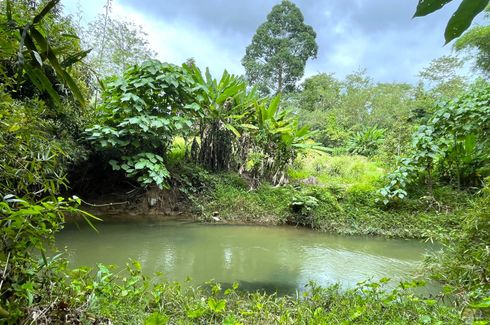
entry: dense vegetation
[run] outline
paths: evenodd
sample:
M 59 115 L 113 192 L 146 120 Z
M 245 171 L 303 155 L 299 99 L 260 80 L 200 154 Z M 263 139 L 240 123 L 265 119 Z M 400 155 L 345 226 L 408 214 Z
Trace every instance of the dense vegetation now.
M 96 35 L 80 40 L 74 20 L 63 15 L 58 0 L 44 1 L 2 1 L 0 20 L 0 323 L 215 323 L 232 324 L 255 323 L 430 323 L 457 324 L 468 320 L 483 323 L 489 317 L 490 273 L 490 140 L 490 85 L 482 76 L 470 82 L 458 74 L 459 59 L 443 56 L 421 72 L 419 85 L 376 83 L 360 70 L 340 80 L 325 72 L 311 77 L 297 87 L 297 81 L 303 74 L 305 61 L 316 54 L 315 34 L 296 6 L 287 0 L 275 7 L 255 36 L 244 60 L 248 78 L 224 73 L 217 79 L 190 60 L 180 66 L 154 60 L 138 27 L 110 18 L 110 8 L 90 26 Z M 84 211 L 82 201 L 77 195 L 90 194 L 91 187 L 106 191 L 109 184 L 124 193 L 128 183 L 139 198 L 150 192 L 180 191 L 185 205 L 204 221 L 243 222 L 298 225 L 341 234 L 359 234 L 437 240 L 444 245 L 443 253 L 427 258 L 426 277 L 440 281 L 444 289 L 436 299 L 419 297 L 412 289 L 423 283 L 406 281 L 394 290 L 384 289 L 385 278 L 378 283 L 364 282 L 354 289 L 342 290 L 337 286 L 319 288 L 314 284 L 300 297 L 281 297 L 258 292 L 242 292 L 239 287 L 223 288 L 216 282 L 197 288 L 142 274 L 140 262 L 130 261 L 124 276 L 102 264 L 95 271 L 87 268 L 72 269 L 62 254 L 47 254 L 66 220 L 79 213 L 91 226 L 100 219 Z M 488 25 L 470 29 L 455 45 L 457 49 L 475 48 L 480 52 L 475 63 L 483 73 L 488 73 L 487 49 L 481 40 L 487 36 Z M 460 35 L 489 1 L 475 1 L 470 9 L 467 0 L 462 1 L 459 12 L 472 11 L 461 20 L 451 18 L 449 40 Z M 269 58 L 265 68 L 254 65 L 254 52 L 277 44 L 279 56 Z M 289 18 L 297 22 L 302 35 L 281 39 L 281 27 Z M 449 1 L 421 1 L 416 15 L 426 15 Z M 298 40 L 305 40 L 304 51 L 298 58 L 287 50 Z M 120 45 L 115 30 L 123 32 L 128 46 Z M 269 27 L 277 32 L 274 37 L 264 37 Z

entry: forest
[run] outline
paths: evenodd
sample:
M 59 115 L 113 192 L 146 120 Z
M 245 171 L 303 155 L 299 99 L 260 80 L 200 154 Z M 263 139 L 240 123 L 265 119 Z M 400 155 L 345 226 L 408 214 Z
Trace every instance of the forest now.
M 225 71 L 216 76 L 200 64 L 199 53 L 183 62 L 162 62 L 151 48 L 144 30 L 137 24 L 111 15 L 111 0 L 105 2 L 104 11 L 85 25 L 63 10 L 64 0 L 0 0 L 0 324 L 490 324 L 490 51 L 489 0 L 462 0 L 443 32 L 451 54 L 437 58 L 418 72 L 416 83 L 378 82 L 361 68 L 341 77 L 327 71 L 305 77 L 305 65 L 318 55 L 317 33 L 294 3 L 288 0 L 277 2 L 258 29 L 239 59 L 246 74 L 236 75 Z M 414 16 L 427 20 L 450 1 L 415 1 Z

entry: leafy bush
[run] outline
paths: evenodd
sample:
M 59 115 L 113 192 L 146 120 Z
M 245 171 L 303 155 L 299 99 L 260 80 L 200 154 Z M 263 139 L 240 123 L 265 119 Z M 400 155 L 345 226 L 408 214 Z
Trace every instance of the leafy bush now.
M 255 123 L 258 129 L 253 133 L 254 139 L 252 152 L 259 153 L 262 157 L 262 162 L 260 168 L 256 168 L 254 177 L 262 177 L 269 181 L 275 185 L 281 185 L 288 182 L 288 168 L 292 165 L 298 154 L 308 152 L 323 152 L 328 150 L 318 143 L 311 141 L 315 132 L 310 131 L 307 126 L 299 127 L 298 118 L 293 115 L 290 110 L 280 110 L 280 97 L 276 96 L 268 103 L 264 101 L 255 103 Z
M 256 126 L 250 124 L 253 113 L 252 106 L 253 102 L 259 99 L 254 89 L 247 89 L 248 85 L 242 76 L 231 75 L 225 70 L 219 80 L 213 79 L 208 68 L 204 74 L 195 66 L 189 68 L 198 88 L 196 99 L 203 109 L 203 113 L 200 117 L 197 137 L 193 138 L 193 144 L 200 147 L 194 154 L 194 159 L 209 170 L 218 171 L 237 169 L 243 162 L 247 147 L 242 145 L 246 136 L 242 137 L 243 133 Z M 199 136 L 200 143 L 196 140 Z
M 37 203 L 32 203 L 17 198 L 12 195 L 5 195 L 0 203 L 0 227 L 2 231 L 0 235 L 0 267 L 3 271 L 1 284 L 0 309 L 0 317 L 7 318 L 10 324 L 18 323 L 26 311 L 34 308 L 42 300 L 52 295 L 56 296 L 56 292 L 63 283 L 63 274 L 59 272 L 60 264 L 56 257 L 48 259 L 46 255 L 46 244 L 54 245 L 54 234 L 63 228 L 65 214 L 81 214 L 89 224 L 91 219 L 100 220 L 93 216 L 78 209 L 81 200 L 75 197 L 65 201 L 62 197 Z
M 348 149 L 352 154 L 368 156 L 372 156 L 376 154 L 378 149 L 383 142 L 385 137 L 386 129 L 379 129 L 375 126 L 373 127 L 369 127 L 355 133 L 351 136 L 346 145 Z
M 486 193 L 474 203 L 473 207 L 465 213 L 465 216 L 461 225 L 448 233 L 444 237 L 442 242 L 444 246 L 442 254 L 432 255 L 428 261 L 432 276 L 439 281 L 445 284 L 445 293 L 458 298 L 458 302 L 462 303 L 467 307 L 472 305 L 476 306 L 486 298 L 487 302 L 486 307 L 480 306 L 481 310 L 487 317 L 490 316 L 488 308 L 488 298 L 490 295 L 490 253 L 489 249 L 490 241 L 490 193 Z M 484 191 L 488 191 L 487 187 Z
M 78 37 L 70 37 L 76 32 L 70 19 L 62 18 L 56 6 L 60 0 L 53 0 L 42 2 L 42 6 L 35 2 L 31 3 L 7 0 L 2 3 L 2 13 L 0 17 L 1 52 L 0 57 L 0 81 L 16 99 L 43 97 L 55 107 L 64 105 L 63 101 L 73 96 L 82 106 L 85 101 L 85 95 L 72 76 L 73 70 L 67 72 L 76 63 L 85 57 L 90 51 L 81 51 Z M 42 9 L 37 9 L 38 5 Z
M 439 171 L 439 180 L 445 179 L 459 188 L 463 186 L 481 186 L 482 181 L 489 169 L 490 145 L 489 137 L 490 131 L 490 83 L 476 83 L 472 89 L 458 98 L 448 102 L 439 103 L 438 109 L 434 113 L 426 125 L 422 125 L 412 137 L 413 154 L 409 158 L 403 159 L 397 170 L 388 176 L 389 184 L 380 191 L 386 202 L 395 199 L 401 199 L 407 196 L 407 185 L 425 176 L 429 191 L 432 196 L 434 171 L 437 167 Z
M 0 90 L 0 195 L 13 194 L 19 196 L 41 197 L 55 195 L 67 187 L 66 173 L 70 166 L 83 160 L 86 155 L 85 149 L 75 142 L 73 135 L 63 130 L 59 120 L 45 115 L 46 105 L 42 100 L 33 99 L 24 101 L 14 100 L 7 94 Z
M 175 136 L 188 132 L 192 125 L 193 119 L 199 112 L 200 108 L 194 101 L 195 84 L 186 70 L 170 64 L 163 63 L 153 60 L 127 70 L 122 78 L 115 79 L 107 84 L 103 97 L 104 104 L 99 110 L 99 123 L 86 130 L 88 140 L 95 145 L 95 149 L 106 154 L 107 160 L 115 170 L 121 169 L 125 171 L 127 176 L 136 178 L 141 185 L 154 184 L 161 188 L 165 187 L 169 174 L 164 164 L 165 156 L 169 151 Z
M 299 127 L 298 118 L 289 110 L 282 108 L 280 102 L 280 97 L 260 99 L 255 89 L 248 89 L 246 81 L 242 78 L 229 74 L 225 71 L 219 80 L 213 79 L 208 71 L 203 75 L 199 69 L 192 67 L 193 78 L 199 86 L 199 91 L 196 98 L 203 108 L 203 114 L 200 119 L 199 132 L 193 140 L 193 145 L 199 146 L 199 150 L 194 159 L 207 168 L 214 171 L 223 171 L 236 170 L 249 172 L 257 184 L 260 178 L 270 181 L 274 184 L 284 184 L 288 181 L 287 168 L 293 161 L 299 151 L 325 149 L 311 140 L 314 134 L 307 126 Z M 200 139 L 199 145 L 196 137 Z

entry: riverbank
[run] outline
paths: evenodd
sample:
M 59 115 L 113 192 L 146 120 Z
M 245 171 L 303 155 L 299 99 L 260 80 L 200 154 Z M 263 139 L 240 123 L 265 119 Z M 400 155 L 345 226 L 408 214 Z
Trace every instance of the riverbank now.
M 289 296 L 279 297 L 273 294 L 249 293 L 238 290 L 221 289 L 217 283 L 202 287 L 191 286 L 187 288 L 158 276 L 146 278 L 139 274 L 137 261 L 131 267 L 135 278 L 130 287 L 126 287 L 125 281 L 101 265 L 97 271 L 98 277 L 120 281 L 115 287 L 112 280 L 103 282 L 97 294 L 97 303 L 89 308 L 79 304 L 88 302 L 95 278 L 76 270 L 68 275 L 73 283 L 84 283 L 85 288 L 71 289 L 68 294 L 84 298 L 70 303 L 76 310 L 82 310 L 79 319 L 93 314 L 100 320 L 109 319 L 115 322 L 133 320 L 137 323 L 164 324 L 168 322 L 242 324 L 254 323 L 257 319 L 265 323 L 339 323 L 344 322 L 377 323 L 436 323 L 459 324 L 486 314 L 482 308 L 467 307 L 472 303 L 482 301 L 488 286 L 480 280 L 486 278 L 485 260 L 489 258 L 485 248 L 488 239 L 479 235 L 488 224 L 481 224 L 488 216 L 486 200 L 476 204 L 475 196 L 447 187 L 438 186 L 431 197 L 426 195 L 425 189 L 414 189 L 410 198 L 396 204 L 385 205 L 377 200 L 377 178 L 373 177 L 366 181 L 366 173 L 358 172 L 358 180 L 309 178 L 293 173 L 289 185 L 278 187 L 263 183 L 254 188 L 246 177 L 233 173 L 209 173 L 196 167 L 183 168 L 173 185 L 174 190 L 150 191 L 137 197 L 127 205 L 111 205 L 104 207 L 108 212 L 106 222 L 116 216 L 128 215 L 136 220 L 142 215 L 155 220 L 191 217 L 201 222 L 275 225 L 290 224 L 338 234 L 441 240 L 449 253 L 434 255 L 428 264 L 431 275 L 447 284 L 445 296 L 458 301 L 458 305 L 450 307 L 440 302 L 439 298 L 427 297 L 422 299 L 412 294 L 411 287 L 420 285 L 415 282 L 405 283 L 393 292 L 385 291 L 384 283 L 366 283 L 344 292 L 333 286 L 320 289 L 314 286 L 302 297 Z M 111 296 L 124 295 L 117 304 L 126 308 L 116 310 Z M 480 223 L 473 226 L 471 217 L 481 211 Z M 129 295 L 134 291 L 154 298 L 142 299 Z M 465 265 L 474 265 L 476 271 L 466 272 Z M 96 204 L 108 204 L 103 196 Z M 472 254 L 461 253 L 471 248 Z
M 424 190 L 415 191 L 411 197 L 396 204 L 386 205 L 379 201 L 377 190 L 377 178 L 366 181 L 363 173 L 359 173 L 359 179 L 350 180 L 338 179 L 319 180 L 312 178 L 291 178 L 290 184 L 278 187 L 263 183 L 253 188 L 246 176 L 235 173 L 209 173 L 197 167 L 187 167 L 181 169 L 173 187 L 165 190 L 151 189 L 135 197 L 126 197 L 124 191 L 118 195 L 99 195 L 95 198 L 88 198 L 89 204 L 83 205 L 86 210 L 107 220 L 165 220 L 169 218 L 185 218 L 202 222 L 242 224 L 279 225 L 286 224 L 305 227 L 331 233 L 346 235 L 366 235 L 413 239 L 437 240 L 444 236 L 447 232 L 458 228 L 466 211 L 472 203 L 470 194 L 447 187 L 439 187 L 435 189 L 432 196 L 428 196 Z
M 274 187 L 268 184 L 262 184 L 256 189 L 251 190 L 246 182 L 236 174 L 222 174 L 214 177 L 213 187 L 197 197 L 197 204 L 202 212 L 202 220 L 212 220 L 217 217 L 224 222 L 270 224 L 291 224 L 344 235 L 371 235 L 398 238 L 436 239 L 441 237 L 445 232 L 458 226 L 470 202 L 467 194 L 447 188 L 439 188 L 434 193 L 434 197 L 430 198 L 420 193 L 420 197 L 406 200 L 398 205 L 386 206 L 381 202 L 373 189 L 330 187 L 319 184 L 313 185 L 298 181 L 284 187 Z
M 243 292 L 237 284 L 225 289 L 219 283 L 211 282 L 201 287 L 186 286 L 176 282 L 171 282 L 157 276 L 150 280 L 141 274 L 139 263 L 135 262 L 128 266 L 129 276 L 121 276 L 101 264 L 97 270 L 97 277 L 92 277 L 83 269 L 71 271 L 72 285 L 63 287 L 56 297 L 63 300 L 54 304 L 49 299 L 39 302 L 38 307 L 30 313 L 29 321 L 36 315 L 33 311 L 39 312 L 47 310 L 40 319 L 46 323 L 60 323 L 73 320 L 83 323 L 145 324 L 149 325 L 172 324 L 224 324 L 229 325 L 252 324 L 382 324 L 463 324 L 464 321 L 457 310 L 428 298 L 421 298 L 413 294 L 413 289 L 421 284 L 414 282 L 404 282 L 393 291 L 385 291 L 383 283 L 364 282 L 353 289 L 342 290 L 336 285 L 324 288 L 311 283 L 308 291 L 296 296 L 281 296 L 256 292 Z

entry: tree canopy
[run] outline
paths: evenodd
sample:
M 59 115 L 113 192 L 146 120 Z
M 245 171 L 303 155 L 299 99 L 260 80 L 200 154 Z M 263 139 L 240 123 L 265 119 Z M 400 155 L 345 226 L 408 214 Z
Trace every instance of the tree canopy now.
M 125 21 L 114 18 L 107 15 L 99 15 L 94 21 L 90 23 L 86 35 L 85 43 L 93 49 L 90 56 L 91 62 L 98 74 L 103 77 L 114 75 L 121 75 L 126 69 L 132 65 L 141 63 L 147 60 L 154 58 L 156 54 L 150 49 L 146 34 L 141 27 L 130 21 Z
M 464 51 L 470 52 L 470 56 L 475 58 L 475 68 L 481 71 L 485 76 L 490 76 L 490 26 L 486 25 L 477 25 L 464 33 L 454 44 L 454 49 L 459 52 Z M 490 7 L 487 7 L 486 11 L 486 22 L 488 23 L 490 16 Z
M 242 60 L 248 80 L 253 84 L 258 85 L 260 91 L 266 94 L 291 91 L 304 73 L 304 68 L 307 60 L 316 57 L 318 49 L 316 41 L 316 34 L 312 27 L 304 23 L 304 18 L 299 8 L 292 2 L 285 0 L 273 7 L 267 18 L 266 22 L 259 26 L 250 44 L 246 49 L 246 53 Z

